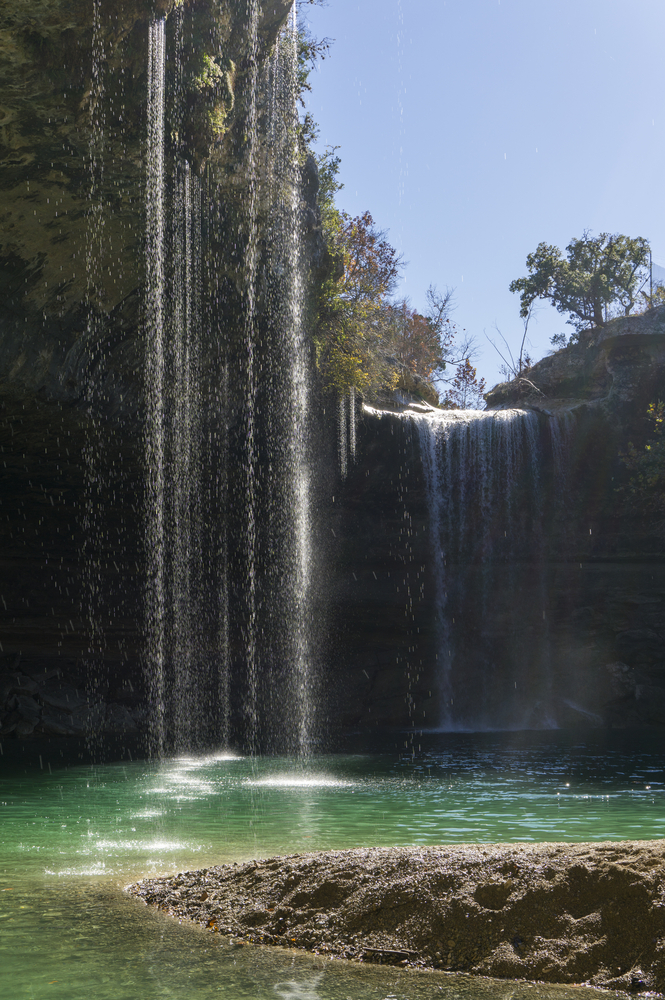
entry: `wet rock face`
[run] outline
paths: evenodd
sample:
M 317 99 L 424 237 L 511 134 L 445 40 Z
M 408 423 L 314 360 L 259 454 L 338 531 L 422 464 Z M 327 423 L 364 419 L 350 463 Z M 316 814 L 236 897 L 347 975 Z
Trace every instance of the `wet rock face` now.
M 97 4 L 28 0 L 0 7 L 0 85 L 4 103 L 0 109 L 0 402 L 7 415 L 2 440 L 17 413 L 34 427 L 32 447 L 45 448 L 53 424 L 71 422 L 71 408 L 83 414 L 77 448 L 84 449 L 91 421 L 117 429 L 133 462 L 142 421 L 144 350 L 142 323 L 145 241 L 145 158 L 149 22 L 156 16 L 166 16 L 168 50 L 180 54 L 167 65 L 165 139 L 167 164 L 176 156 L 188 158 L 197 170 L 208 168 L 221 228 L 233 227 L 236 237 L 225 243 L 210 232 L 209 253 L 214 262 L 211 292 L 231 328 L 242 305 L 242 241 L 236 234 L 242 223 L 247 147 L 245 129 L 248 103 L 290 9 L 290 0 L 259 1 L 255 40 L 250 29 L 250 5 L 244 0 L 174 4 L 172 0 L 131 0 Z M 44 408 L 37 412 L 39 402 L 61 404 L 61 410 Z M 321 237 L 315 217 L 309 243 Z M 218 291 L 225 280 L 226 298 Z
M 398 727 L 436 727 L 440 719 L 432 549 L 420 451 L 416 434 L 402 422 L 360 414 L 357 429 L 357 460 L 349 460 L 347 480 L 329 484 L 334 501 L 328 508 L 326 537 L 320 539 L 326 566 L 326 599 L 329 637 L 326 652 L 326 713 L 330 717 L 332 730 L 375 729 Z
M 0 738 L 42 736 L 82 736 L 105 733 L 136 734 L 145 731 L 146 714 L 143 693 L 127 677 L 121 683 L 116 676 L 113 686 L 107 684 L 101 691 L 98 685 L 94 695 L 89 693 L 90 679 L 76 663 L 70 660 L 61 660 L 62 666 L 53 666 L 54 658 L 21 657 L 17 654 L 0 658 Z
M 644 315 L 618 319 L 537 363 L 523 379 L 497 386 L 486 397 L 490 407 L 522 407 L 537 411 L 541 425 L 555 416 L 572 430 L 566 444 L 563 475 L 554 481 L 552 461 L 545 460 L 540 472 L 540 540 L 532 550 L 518 550 L 502 529 L 481 558 L 447 559 L 447 572 L 463 596 L 456 621 L 448 611 L 448 628 L 455 641 L 450 717 L 499 728 L 662 726 L 665 722 L 664 546 L 662 524 L 630 510 L 618 488 L 630 477 L 620 457 L 632 440 L 638 451 L 653 432 L 645 413 L 650 402 L 665 398 L 665 307 Z M 359 450 L 333 514 L 336 562 L 332 602 L 343 627 L 333 657 L 340 692 L 353 692 L 346 702 L 340 697 L 340 713 L 348 725 L 438 726 L 442 721 L 434 572 L 437 547 L 431 529 L 418 437 L 407 433 L 404 421 L 364 414 L 358 432 Z
M 629 514 L 620 504 L 616 490 L 622 470 L 618 453 L 639 422 L 637 400 L 616 412 L 580 403 L 566 455 L 566 484 L 553 479 L 546 463 L 542 470 L 538 541 L 532 550 L 505 537 L 501 523 L 488 551 L 446 560 L 451 589 L 457 587 L 456 611 L 447 610 L 452 662 L 449 685 L 453 701 L 445 712 L 442 703 L 441 635 L 437 627 L 437 592 L 434 569 L 440 551 L 432 535 L 418 436 L 404 419 L 365 412 L 359 421 L 357 461 L 349 463 L 348 479 L 334 488 L 335 502 L 330 508 L 327 565 L 332 641 L 328 650 L 329 712 L 342 728 L 433 727 L 458 723 L 472 728 L 645 727 L 665 725 L 665 574 L 662 539 L 655 526 Z
M 300 855 L 225 866 L 137 883 L 128 891 L 179 919 L 190 919 L 213 931 L 257 943 L 303 948 L 318 953 L 358 960 L 462 971 L 489 976 L 559 983 L 580 983 L 632 992 L 665 991 L 665 886 L 663 875 L 665 848 L 661 842 L 624 843 L 614 844 L 486 845 L 432 848 L 370 849 Z
M 0 12 L 0 46 L 2 50 L 0 128 L 2 242 L 0 246 L 1 280 L 6 312 L 29 324 L 31 315 L 65 317 L 79 303 L 91 300 L 108 314 L 136 288 L 142 273 L 144 156 L 148 29 L 150 18 L 172 14 L 167 21 L 170 45 L 179 31 L 182 57 L 180 78 L 175 80 L 172 66 L 166 86 L 181 93 L 180 111 L 166 122 L 169 150 L 177 146 L 199 169 L 211 156 L 233 163 L 238 154 L 234 129 L 242 125 L 247 79 L 253 60 L 264 61 L 290 11 L 290 0 L 259 4 L 257 49 L 252 53 L 248 27 L 248 6 L 245 1 L 183 3 L 175 14 L 173 0 L 120 0 L 98 4 L 47 0 L 43 4 L 28 0 L 20 4 L 5 4 Z

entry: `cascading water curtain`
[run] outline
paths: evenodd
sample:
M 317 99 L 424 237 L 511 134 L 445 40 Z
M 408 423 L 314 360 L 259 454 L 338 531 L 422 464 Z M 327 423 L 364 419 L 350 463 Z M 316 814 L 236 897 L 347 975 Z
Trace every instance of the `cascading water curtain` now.
M 104 651 L 105 641 L 103 580 L 104 576 L 103 525 L 104 458 L 100 453 L 100 423 L 96 415 L 97 397 L 95 376 L 99 363 L 100 342 L 102 337 L 101 310 L 103 306 L 103 268 L 106 249 L 103 183 L 104 178 L 105 93 L 104 82 L 105 55 L 100 0 L 93 0 L 92 58 L 92 82 L 89 93 L 90 127 L 88 150 L 88 167 L 90 180 L 89 207 L 86 230 L 86 301 L 88 314 L 85 341 L 88 358 L 88 369 L 84 389 L 88 411 L 89 427 L 82 453 L 85 478 L 82 524 L 83 532 L 82 561 L 82 615 L 88 646 L 85 658 L 85 670 L 88 696 L 93 699 L 104 682 Z M 87 740 L 92 744 L 96 736 L 96 720 L 91 715 L 87 728 Z
M 347 401 L 345 397 L 340 397 L 338 401 L 338 451 L 340 475 L 343 481 L 346 479 L 348 470 L 348 439 L 347 416 Z
M 307 754 L 314 725 L 315 685 L 312 598 L 312 544 L 309 344 L 304 319 L 305 282 L 303 276 L 301 170 L 298 143 L 298 33 L 294 6 L 258 85 L 267 98 L 259 125 L 262 160 L 259 195 L 264 253 L 260 262 L 262 286 L 265 290 L 260 320 L 257 415 L 261 458 L 257 471 L 260 496 L 258 543 L 260 578 L 257 625 L 262 639 L 256 648 L 261 684 L 258 692 L 262 740 L 272 749 Z
M 161 753 L 172 748 L 180 751 L 228 741 L 228 647 L 225 566 L 219 566 L 224 544 L 218 526 L 224 506 L 218 471 L 225 468 L 225 441 L 214 440 L 210 417 L 218 425 L 219 386 L 203 379 L 203 189 L 182 148 L 183 121 L 187 106 L 182 77 L 184 60 L 183 11 L 177 7 L 167 25 L 162 18 L 151 23 L 149 36 L 148 117 L 146 196 L 146 462 L 147 466 L 146 505 L 147 587 L 146 598 L 147 667 L 153 706 L 155 751 Z M 165 162 L 165 122 L 167 111 L 170 130 L 169 159 Z M 166 57 L 167 43 L 174 48 L 169 61 Z
M 214 695 L 211 700 L 211 656 L 203 641 L 209 630 L 204 599 L 203 564 L 203 497 L 202 444 L 204 434 L 201 377 L 201 306 L 202 286 L 201 263 L 201 185 L 181 147 L 186 101 L 183 84 L 184 48 L 184 12 L 180 6 L 172 14 L 173 32 L 169 39 L 173 52 L 168 92 L 173 151 L 168 188 L 169 205 L 166 265 L 170 289 L 165 325 L 168 332 L 166 358 L 166 456 L 168 472 L 165 483 L 166 567 L 166 659 L 168 720 L 170 737 L 176 749 L 183 750 L 214 737 L 224 739 L 226 734 L 219 731 Z
M 356 438 L 357 416 L 356 393 L 355 387 L 351 386 L 349 392 L 349 452 L 352 462 L 355 462 L 356 456 Z
M 166 620 L 165 565 L 165 435 L 164 412 L 165 378 L 165 338 L 163 309 L 164 291 L 164 157 L 165 65 L 165 18 L 151 22 L 149 31 L 147 115 L 148 123 L 146 169 L 146 273 L 145 340 L 146 420 L 145 445 L 147 476 L 145 496 L 146 572 L 145 618 L 147 671 L 153 719 L 152 735 L 154 752 L 163 753 L 166 741 L 165 664 Z
M 293 548 L 290 577 L 290 613 L 291 653 L 294 703 L 297 711 L 295 748 L 302 754 L 307 754 L 312 735 L 315 694 L 314 688 L 312 618 L 310 602 L 312 582 L 312 536 L 309 427 L 310 411 L 309 361 L 303 315 L 304 288 L 301 235 L 300 178 L 297 139 L 298 113 L 297 107 L 298 39 L 296 4 L 294 2 L 287 37 L 287 50 L 282 64 L 285 77 L 284 86 L 288 114 L 285 135 L 287 150 L 286 177 L 290 193 L 287 217 L 287 318 L 286 329 L 290 398 L 287 403 L 290 419 L 288 449 L 288 468 L 290 503 L 293 521 Z
M 186 161 L 176 159 L 175 170 L 172 221 L 171 258 L 173 305 L 170 326 L 171 419 L 169 439 L 169 474 L 167 495 L 169 551 L 169 667 L 175 745 L 184 750 L 192 741 L 194 719 L 198 731 L 209 729 L 213 707 L 207 704 L 210 686 L 206 668 L 207 657 L 202 647 L 204 620 L 202 585 L 202 477 L 200 448 L 203 429 L 201 417 L 200 340 L 200 246 L 201 242 L 200 185 Z
M 433 564 L 441 709 L 440 726 L 445 729 L 491 728 L 503 719 L 518 725 L 522 704 L 519 686 L 524 671 L 541 672 L 538 681 L 541 698 L 548 699 L 544 627 L 537 635 L 540 659 L 537 671 L 535 652 L 530 661 L 515 653 L 508 667 L 513 684 L 508 685 L 498 669 L 499 655 L 492 637 L 501 604 L 519 591 L 520 575 L 528 565 L 530 600 L 543 604 L 543 579 L 538 567 L 542 548 L 543 493 L 541 480 L 542 446 L 538 416 L 533 412 L 508 410 L 493 412 L 465 411 L 408 416 L 418 427 L 426 489 Z M 520 633 L 519 606 L 507 608 L 516 624 L 506 626 L 507 634 Z
M 201 266 L 203 229 L 212 249 L 211 222 L 202 225 L 202 184 L 193 173 L 182 142 L 187 104 L 182 68 L 187 59 L 182 8 L 175 9 L 168 22 L 168 76 L 169 167 L 164 166 L 164 21 L 151 25 L 148 111 L 146 340 L 148 345 L 146 454 L 149 473 L 146 510 L 148 558 L 147 631 L 157 750 L 184 748 L 227 739 L 230 716 L 230 644 L 235 654 L 234 692 L 240 692 L 234 721 L 251 753 L 263 741 L 304 754 L 310 745 L 313 722 L 312 619 L 312 546 L 309 349 L 303 318 L 304 281 L 303 276 L 301 184 L 298 142 L 298 38 L 295 8 L 270 60 L 259 69 L 259 1 L 247 0 L 244 27 L 245 47 L 241 98 L 245 188 L 233 223 L 243 247 L 242 272 L 237 275 L 239 322 L 229 331 L 221 300 L 203 302 Z M 214 162 L 206 171 L 205 209 L 236 207 Z M 233 591 L 228 589 L 227 558 L 232 561 Z M 215 274 L 205 272 L 210 289 L 217 288 Z
M 245 300 L 243 340 L 245 395 L 244 424 L 244 495 L 245 517 L 244 558 L 244 593 L 245 613 L 243 626 L 246 667 L 247 693 L 244 708 L 248 744 L 252 753 L 257 749 L 259 718 L 259 682 L 257 658 L 257 470 L 256 418 L 257 376 L 255 364 L 255 347 L 257 335 L 257 279 L 259 256 L 258 197 L 258 31 L 259 11 L 258 0 L 248 0 L 248 29 L 249 96 L 246 127 L 247 155 L 247 241 L 245 259 Z
M 351 385 L 348 397 L 341 397 L 338 401 L 338 455 L 340 476 L 343 481 L 347 478 L 348 473 L 349 459 L 354 463 L 356 458 L 357 438 L 357 404 L 355 387 Z

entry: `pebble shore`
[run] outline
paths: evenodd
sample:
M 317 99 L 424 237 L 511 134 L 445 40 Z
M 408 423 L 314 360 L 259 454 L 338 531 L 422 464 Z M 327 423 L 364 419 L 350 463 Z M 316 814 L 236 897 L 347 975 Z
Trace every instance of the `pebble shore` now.
M 665 841 L 625 842 L 589 844 L 466 845 L 422 848 L 377 848 L 295 855 L 220 866 L 170 877 L 146 879 L 129 887 L 127 891 L 181 920 L 191 920 L 215 932 L 243 942 L 299 948 L 330 957 L 457 971 L 493 977 L 586 985 L 633 992 L 665 993 Z

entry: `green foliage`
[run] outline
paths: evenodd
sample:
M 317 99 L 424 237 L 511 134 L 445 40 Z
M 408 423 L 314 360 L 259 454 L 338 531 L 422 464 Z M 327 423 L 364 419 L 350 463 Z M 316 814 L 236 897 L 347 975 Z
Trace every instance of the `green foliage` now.
M 572 334 L 568 339 L 565 333 L 554 334 L 550 339 L 550 342 L 555 349 L 558 350 L 565 347 L 569 344 L 575 342 L 574 336 Z
M 318 62 L 324 60 L 329 53 L 332 42 L 329 38 L 318 39 L 313 36 L 306 25 L 298 25 L 298 57 L 297 86 L 300 103 L 304 107 L 304 93 L 312 90 L 309 80 L 309 75 Z
M 338 230 L 339 214 L 335 204 L 335 196 L 344 186 L 339 179 L 341 160 L 337 154 L 338 146 L 328 146 L 324 154 L 316 157 L 319 180 L 319 189 L 318 198 L 322 221 L 323 230 L 327 245 L 331 247 L 334 237 Z
M 382 307 L 379 316 L 385 342 L 390 348 L 391 353 L 399 362 L 402 367 L 425 379 L 431 379 L 437 372 L 445 370 L 446 361 L 445 348 L 440 332 L 430 318 L 419 313 L 409 306 L 408 300 L 404 299 L 395 303 L 385 303 Z
M 649 252 L 649 242 L 642 237 L 630 238 L 625 235 L 602 233 L 595 238 L 586 230 L 582 237 L 571 241 L 566 249 L 566 258 L 557 247 L 542 242 L 527 258 L 528 276 L 514 280 L 510 285 L 510 291 L 520 293 L 521 317 L 526 318 L 536 299 L 548 299 L 560 313 L 569 313 L 569 321 L 578 331 L 595 326 L 604 326 L 606 309 L 618 305 L 626 316 L 631 312 L 644 281 Z
M 449 316 L 452 305 L 452 290 L 440 294 L 434 285 L 428 289 L 428 315 L 411 308 L 407 300 L 392 302 L 389 294 L 394 290 L 403 262 L 382 231 L 378 230 L 369 211 L 354 219 L 335 206 L 335 196 L 342 186 L 338 179 L 340 162 L 336 147 L 329 147 L 323 156 L 318 157 L 320 187 L 319 198 L 323 232 L 329 256 L 328 276 L 320 289 L 315 337 L 318 365 L 327 388 L 343 396 L 352 386 L 369 398 L 398 387 L 435 405 L 440 400 L 435 383 L 442 379 L 448 363 L 462 364 L 470 345 L 461 345 L 463 356 L 453 359 L 456 329 Z
M 665 304 L 665 287 L 661 284 L 656 284 L 653 288 L 652 292 L 650 293 L 645 290 L 641 291 L 645 311 L 649 309 L 656 308 Z
M 322 173 L 321 203 L 324 235 L 331 261 L 330 274 L 323 283 L 319 296 L 316 341 L 318 362 L 327 387 L 342 395 L 353 386 L 364 393 L 375 391 L 394 375 L 384 356 L 382 332 L 379 315 L 384 300 L 393 288 L 401 266 L 401 260 L 382 232 L 377 229 L 369 212 L 354 218 L 336 208 L 332 197 L 339 186 L 336 180 L 339 162 L 333 151 L 324 165 Z
M 640 450 L 629 442 L 626 452 L 621 453 L 622 462 L 633 474 L 628 483 L 616 491 L 622 494 L 626 507 L 632 511 L 638 510 L 647 515 L 665 515 L 665 403 L 661 400 L 649 405 L 647 416 L 652 424 L 652 437 Z
M 204 52 L 201 56 L 201 65 L 198 74 L 192 78 L 191 86 L 193 90 L 202 91 L 212 88 L 216 88 L 223 83 L 225 75 L 224 70 L 218 64 L 214 58 Z

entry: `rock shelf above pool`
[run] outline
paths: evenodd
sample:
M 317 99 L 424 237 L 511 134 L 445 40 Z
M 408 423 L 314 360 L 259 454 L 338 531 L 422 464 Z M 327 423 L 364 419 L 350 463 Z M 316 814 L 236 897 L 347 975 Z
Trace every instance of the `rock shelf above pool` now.
M 665 841 L 558 844 L 465 845 L 424 848 L 378 848 L 310 853 L 221 866 L 162 878 L 147 879 L 129 887 L 131 893 L 177 918 L 192 920 L 213 931 L 249 942 L 300 948 L 333 957 L 461 971 L 487 976 L 595 986 L 634 992 L 665 992 Z

